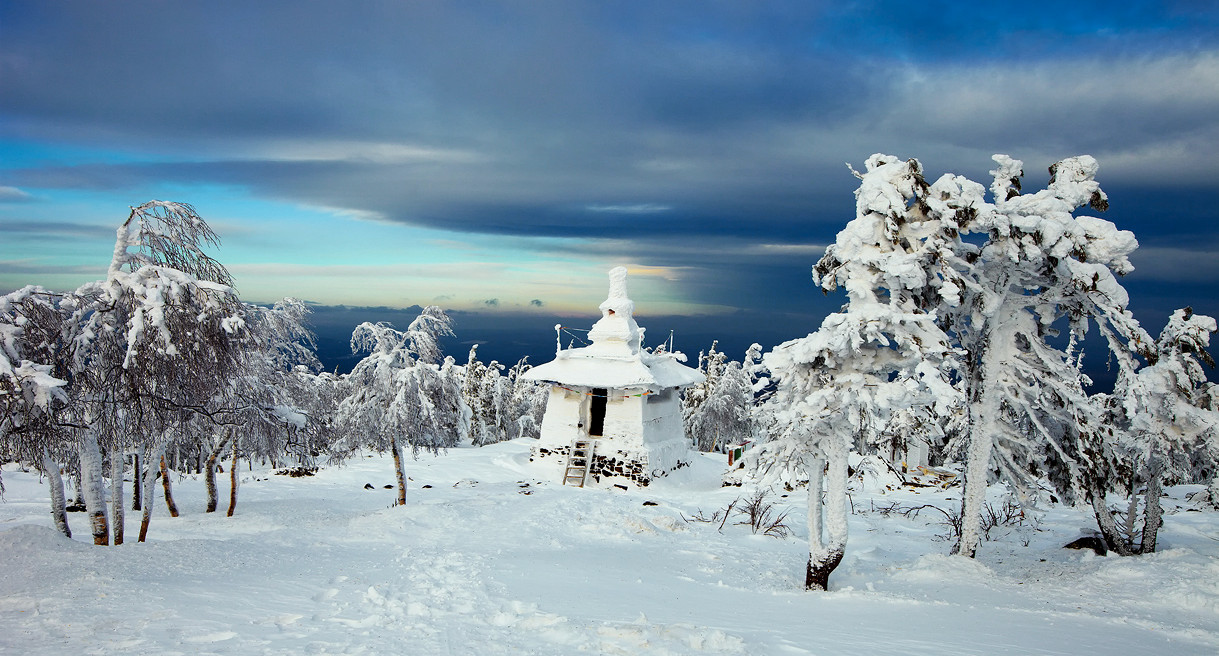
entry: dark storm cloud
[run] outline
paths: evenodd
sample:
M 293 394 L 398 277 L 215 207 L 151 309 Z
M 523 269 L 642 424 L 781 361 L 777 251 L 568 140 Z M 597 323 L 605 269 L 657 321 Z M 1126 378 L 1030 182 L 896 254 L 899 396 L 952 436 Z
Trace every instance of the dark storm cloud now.
M 167 5 L 76 6 L 70 13 L 36 7 L 10 8 L 3 69 L 9 91 L 0 97 L 0 107 L 21 135 L 107 139 L 110 146 L 171 148 L 209 162 L 102 165 L 12 172 L 15 181 L 31 187 L 112 189 L 165 179 L 240 184 L 267 196 L 373 213 L 385 219 L 457 230 L 595 236 L 618 225 L 588 216 L 587 207 L 655 203 L 681 209 L 652 227 L 676 233 L 732 230 L 745 210 L 783 224 L 813 200 L 803 187 L 820 177 L 807 152 L 774 152 L 774 125 L 815 120 L 828 127 L 861 110 L 882 89 L 873 66 L 803 47 L 790 10 L 754 11 L 722 5 L 715 11 L 689 11 L 695 4 L 653 10 L 641 3 L 610 10 L 595 3 L 390 5 L 271 4 L 226 6 L 224 11 Z M 275 141 L 402 143 L 468 152 L 465 160 L 370 161 L 359 152 L 336 158 L 307 152 L 301 157 L 325 161 L 286 161 Z M 257 151 L 250 156 L 208 157 L 227 145 Z M 784 35 L 781 42 L 759 44 L 756 37 L 768 31 Z M 807 16 L 801 24 L 820 30 Z
M 0 167 L 0 189 L 106 190 L 201 183 L 244 187 L 257 197 L 341 210 L 386 221 L 475 233 L 590 238 L 556 248 L 680 271 L 676 284 L 697 302 L 743 307 L 820 308 L 838 304 L 812 287 L 808 269 L 854 212 L 854 179 L 842 164 L 859 166 L 874 151 L 921 159 L 931 177 L 952 170 L 985 183 L 994 151 L 1026 160 L 1030 189 L 1043 185 L 1050 162 L 1086 151 L 1098 157 L 1113 209 L 1105 216 L 1157 247 L 1157 235 L 1213 234 L 1219 143 L 1219 14 L 1207 3 L 1027 3 L 1002 11 L 984 3 L 498 2 L 0 3 L 0 139 L 64 142 L 127 153 L 122 159 Z

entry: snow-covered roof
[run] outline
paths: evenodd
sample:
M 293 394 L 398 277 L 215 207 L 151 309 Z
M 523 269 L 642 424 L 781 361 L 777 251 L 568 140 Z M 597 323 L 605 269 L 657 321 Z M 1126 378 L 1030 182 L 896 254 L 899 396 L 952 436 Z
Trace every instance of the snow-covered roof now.
M 666 354 L 654 355 L 645 353 L 627 357 L 605 356 L 591 347 L 563 350 L 558 353 L 554 361 L 532 368 L 523 375 L 524 379 L 568 385 L 599 388 L 623 388 L 642 387 L 659 389 L 692 385 L 703 381 L 705 376 L 696 370 L 681 364 L 678 360 L 679 354 Z
M 522 376 L 526 379 L 575 386 L 609 388 L 645 387 L 659 389 L 692 385 L 704 381 L 704 376 L 696 370 L 681 364 L 685 357 L 679 353 L 652 354 L 641 349 L 643 331 L 633 318 L 634 305 L 626 293 L 626 268 L 618 267 L 609 272 L 610 286 L 608 298 L 599 307 L 602 315 L 589 332 L 590 346 L 559 350 L 554 361 L 532 368 Z

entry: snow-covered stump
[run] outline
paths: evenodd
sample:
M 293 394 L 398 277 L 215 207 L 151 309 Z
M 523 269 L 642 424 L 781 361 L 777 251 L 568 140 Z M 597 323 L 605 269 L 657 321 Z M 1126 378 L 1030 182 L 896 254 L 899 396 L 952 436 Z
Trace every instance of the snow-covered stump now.
M 41 470 L 47 477 L 47 482 L 49 490 L 51 507 L 51 514 L 56 528 L 68 538 L 72 537 L 68 523 L 65 502 L 65 490 L 59 464 L 51 457 L 48 451 L 44 448 L 41 460 Z
M 125 455 L 122 449 L 115 446 L 111 451 L 110 456 L 112 525 L 113 538 L 112 543 L 116 546 L 124 543 L 125 519 L 123 489 L 123 474 L 125 466 Z
M 109 528 L 105 503 L 102 458 L 96 435 L 86 429 L 82 435 L 79 451 L 79 456 L 81 475 L 81 487 L 95 545 L 106 545 L 110 544 Z

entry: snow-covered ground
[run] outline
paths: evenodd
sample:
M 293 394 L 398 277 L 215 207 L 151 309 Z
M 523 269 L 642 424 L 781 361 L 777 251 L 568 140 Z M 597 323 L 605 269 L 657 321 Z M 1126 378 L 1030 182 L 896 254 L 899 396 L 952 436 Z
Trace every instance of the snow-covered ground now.
M 1085 510 L 1054 507 L 1033 524 L 995 529 L 976 562 L 949 556 L 942 514 L 929 509 L 912 518 L 883 510 L 933 503 L 950 508 L 959 490 L 888 489 L 878 484 L 854 491 L 848 551 L 826 594 L 801 591 L 806 551 L 803 492 L 776 498 L 795 534 L 784 539 L 753 535 L 746 526 L 684 520 L 723 508 L 750 489 L 719 487 L 722 459 L 709 457 L 642 492 L 563 488 L 529 464 L 526 441 L 464 449 L 407 463 L 412 483 L 406 508 L 393 508 L 393 466 L 382 457 L 369 457 L 301 479 L 245 469 L 237 515 L 204 514 L 203 482 L 190 476 L 175 482 L 181 518 L 169 518 L 159 497 L 148 543 L 95 548 L 82 514 L 70 514 L 76 540 L 65 539 L 51 527 L 45 483 L 8 465 L 4 468 L 5 502 L 0 504 L 0 653 L 297 654 L 1028 654 L 1219 654 L 1219 512 L 1191 512 L 1181 496 L 1192 488 L 1172 488 L 1160 554 L 1128 559 L 1059 548 L 1092 524 Z M 134 540 L 139 518 L 131 512 L 126 534 Z

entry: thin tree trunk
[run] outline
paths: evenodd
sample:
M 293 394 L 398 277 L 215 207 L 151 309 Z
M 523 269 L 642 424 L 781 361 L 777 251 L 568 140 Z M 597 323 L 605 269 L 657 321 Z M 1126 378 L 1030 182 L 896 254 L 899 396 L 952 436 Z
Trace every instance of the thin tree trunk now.
M 1109 549 L 1123 556 L 1134 555 L 1125 539 L 1120 535 L 1119 531 L 1105 500 L 1105 493 L 1094 479 L 1089 479 L 1088 487 L 1095 518 L 1103 538 L 1106 542 Z
M 970 438 L 964 472 L 964 485 L 962 497 L 961 533 L 952 553 L 974 558 L 982 537 L 982 514 L 989 482 L 990 465 L 994 446 L 994 428 L 1000 420 L 1000 405 L 998 397 L 998 383 L 1004 363 L 1000 361 L 998 342 L 1004 341 L 1008 332 L 1001 320 L 1001 313 L 990 321 L 998 323 L 991 327 L 983 343 L 984 349 L 978 365 L 980 367 L 970 401 Z
M 144 501 L 142 513 L 141 524 L 138 541 L 144 543 L 150 523 L 154 504 L 149 501 L 152 497 L 158 469 L 154 467 L 149 466 L 144 468 L 142 479 L 142 492 Z M 151 453 L 146 454 L 145 461 L 158 461 L 161 455 L 161 448 L 154 448 Z
M 125 459 L 122 449 L 115 446 L 111 452 L 111 498 L 113 545 L 122 545 L 124 540 L 125 518 L 123 492 L 124 483 L 123 478 Z
M 144 452 L 143 447 L 138 447 L 133 456 L 133 497 L 132 510 L 141 510 L 143 475 L 141 466 L 142 456 Z
M 101 452 L 95 435 L 86 429 L 83 434 L 79 450 L 82 487 L 95 545 L 109 545 L 109 528 L 105 504 L 105 499 Z
M 824 471 L 826 462 L 824 458 L 814 458 L 807 466 L 807 473 L 809 477 L 807 518 L 809 537 L 809 558 L 806 569 L 805 589 L 825 589 L 826 581 L 819 581 L 815 571 L 815 564 L 819 557 L 825 550 L 823 530 L 823 501 L 822 490 L 824 479 Z
M 989 464 L 993 448 L 993 439 L 988 428 L 977 426 L 971 430 L 976 434 L 970 441 L 965 472 L 965 481 L 962 499 L 961 534 L 952 552 L 973 559 L 981 542 L 982 528 L 982 513 L 988 488 Z M 978 432 L 986 433 L 984 437 L 976 436 Z
M 1145 493 L 1144 508 L 1144 523 L 1140 548 L 1139 552 L 1143 554 L 1155 552 L 1158 532 L 1162 524 L 1162 508 L 1160 503 L 1163 475 L 1159 460 L 1153 456 L 1149 463 L 1147 484 Z
M 827 590 L 829 577 L 843 559 L 848 536 L 847 485 L 848 474 L 847 445 L 834 443 L 827 448 L 828 470 L 826 484 L 824 525 L 826 536 L 823 548 L 817 553 L 810 552 L 810 559 L 806 574 L 806 589 Z
M 74 496 L 73 505 L 78 506 L 78 507 L 84 505 L 84 494 L 81 474 L 78 467 L 72 478 L 74 490 Z
M 230 468 L 230 497 L 229 504 L 226 516 L 230 517 L 233 516 L 237 502 L 239 478 L 238 469 L 238 447 L 237 440 L 232 440 L 232 460 Z
M 392 438 L 391 442 L 398 487 L 398 495 L 396 505 L 405 505 L 406 501 L 407 481 L 403 466 L 401 451 L 398 442 L 396 438 Z
M 218 504 L 218 493 L 216 483 L 216 464 L 224 448 L 232 437 L 233 428 L 225 428 L 220 440 L 210 452 L 206 460 L 204 469 L 207 494 L 207 503 L 206 512 L 210 513 L 216 511 Z
M 48 451 L 44 448 L 41 460 L 41 469 L 47 477 L 51 503 L 51 514 L 57 529 L 67 537 L 71 539 L 71 532 L 67 520 L 67 515 L 65 505 L 65 493 L 63 480 L 60 470 L 59 464 L 52 459 Z
M 170 473 L 167 467 L 166 459 L 163 455 L 160 461 L 160 470 L 165 501 L 171 517 L 175 518 L 179 516 L 178 510 L 173 498 L 172 489 L 170 478 Z
M 1132 480 L 1130 486 L 1130 495 L 1125 520 L 1124 533 L 1129 543 L 1133 544 L 1137 526 L 1138 508 L 1137 480 L 1132 475 Z

